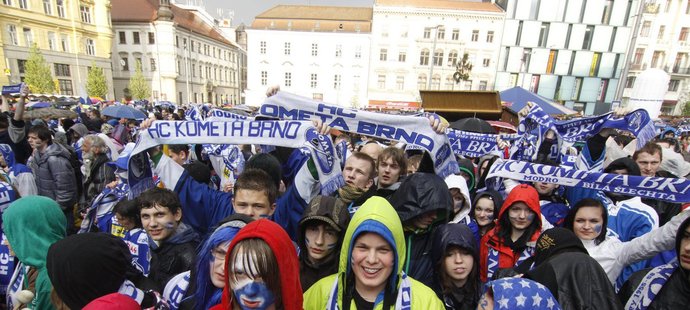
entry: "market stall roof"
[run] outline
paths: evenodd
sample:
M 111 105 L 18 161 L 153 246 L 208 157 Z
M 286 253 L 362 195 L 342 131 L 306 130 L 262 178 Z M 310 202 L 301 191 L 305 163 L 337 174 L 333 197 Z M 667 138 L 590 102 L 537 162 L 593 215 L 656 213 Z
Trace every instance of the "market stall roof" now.
M 497 120 L 501 117 L 502 107 L 498 91 L 425 91 L 423 90 L 419 92 L 422 99 L 422 106 L 426 112 L 434 112 L 446 116 L 447 119 L 452 120 L 467 117 L 476 117 L 488 120 Z

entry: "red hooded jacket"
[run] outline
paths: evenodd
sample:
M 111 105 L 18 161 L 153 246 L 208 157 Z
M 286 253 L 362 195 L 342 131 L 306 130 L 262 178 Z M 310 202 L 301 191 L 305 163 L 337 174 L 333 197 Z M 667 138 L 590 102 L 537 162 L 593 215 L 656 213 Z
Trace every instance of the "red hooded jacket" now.
M 534 221 L 538 221 L 538 227 L 531 237 L 528 243 L 528 248 L 524 251 L 529 251 L 530 256 L 533 255 L 534 245 L 541 233 L 541 219 L 539 195 L 535 188 L 526 184 L 521 184 L 512 189 L 502 206 L 499 212 L 498 218 L 496 220 L 496 226 L 483 236 L 480 243 L 480 277 L 483 282 L 487 282 L 489 268 L 496 272 L 499 268 L 511 268 L 517 265 L 522 254 L 527 252 L 515 253 L 509 246 L 504 244 L 503 240 L 497 235 L 500 228 L 500 220 L 508 210 L 510 206 L 517 202 L 524 202 L 535 214 Z M 489 259 L 490 250 L 496 250 L 498 253 L 498 266 L 495 266 L 495 261 L 492 265 Z
M 299 265 L 296 248 L 287 234 L 278 224 L 266 219 L 261 219 L 250 223 L 240 230 L 234 238 L 229 246 L 226 258 L 226 262 L 228 262 L 233 249 L 239 241 L 246 239 L 257 238 L 261 239 L 266 242 L 273 252 L 277 260 L 279 271 L 283 305 L 283 309 L 288 310 L 299 310 L 303 309 L 303 296 L 299 274 Z M 227 284 L 223 290 L 222 303 L 211 308 L 211 310 L 219 310 L 232 309 L 232 301 L 233 295 Z M 225 281 L 228 283 L 229 274 L 226 269 L 225 276 Z

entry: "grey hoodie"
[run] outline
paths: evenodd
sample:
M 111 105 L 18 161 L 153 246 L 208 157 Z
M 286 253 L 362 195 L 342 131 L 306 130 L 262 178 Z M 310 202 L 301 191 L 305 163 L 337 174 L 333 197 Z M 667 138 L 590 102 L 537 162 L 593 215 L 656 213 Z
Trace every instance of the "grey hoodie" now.
M 32 170 L 35 176 L 38 195 L 49 197 L 57 202 L 63 210 L 70 210 L 78 200 L 77 187 L 75 173 L 71 164 L 69 151 L 57 143 L 53 143 L 47 147 L 44 153 L 42 154 L 35 150 L 29 162 L 29 166 Z

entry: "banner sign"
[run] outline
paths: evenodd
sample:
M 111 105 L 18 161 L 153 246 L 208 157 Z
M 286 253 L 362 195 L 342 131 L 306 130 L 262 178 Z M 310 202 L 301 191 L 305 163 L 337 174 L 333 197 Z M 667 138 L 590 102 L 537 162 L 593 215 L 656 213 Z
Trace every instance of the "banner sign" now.
M 501 137 L 503 140 L 511 142 L 519 139 L 521 137 L 515 134 L 508 135 L 486 134 L 477 133 L 451 129 L 447 129 L 447 135 L 454 154 L 471 158 L 477 158 L 490 153 L 500 153 L 497 144 L 497 137 Z
M 207 119 L 214 121 L 220 121 L 225 120 L 229 121 L 234 120 L 253 120 L 254 118 L 239 114 L 219 109 L 213 109 L 207 114 Z
M 490 168 L 487 178 L 498 177 L 530 182 L 540 182 L 557 184 L 565 186 L 584 188 L 641 197 L 661 200 L 678 203 L 690 202 L 690 180 L 682 178 L 681 179 L 624 175 L 594 172 L 569 168 L 529 163 L 530 162 L 498 159 Z
M 414 144 L 423 148 L 431 154 L 434 161 L 435 172 L 442 177 L 457 173 L 459 169 L 446 135 L 434 133 L 427 118 L 419 117 L 394 115 L 363 111 L 327 104 L 285 92 L 278 92 L 277 94 L 266 99 L 259 111 L 262 116 L 293 120 L 306 120 L 317 118 L 335 129 L 390 140 L 399 141 L 409 144 Z

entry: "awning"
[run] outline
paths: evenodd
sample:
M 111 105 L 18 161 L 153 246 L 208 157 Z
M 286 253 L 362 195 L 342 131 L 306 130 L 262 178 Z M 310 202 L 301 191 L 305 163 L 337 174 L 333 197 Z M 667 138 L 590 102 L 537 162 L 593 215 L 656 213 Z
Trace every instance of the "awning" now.
M 662 104 L 662 106 L 675 106 L 677 104 L 677 100 L 664 100 Z
M 419 102 L 399 101 L 372 100 L 369 100 L 368 108 L 372 108 L 389 109 L 393 109 L 400 110 L 398 109 L 409 110 L 415 110 L 419 109 L 421 105 Z
M 494 91 L 420 91 L 424 110 L 428 112 L 434 112 L 445 117 L 450 121 L 467 117 L 476 117 L 488 120 L 498 120 L 501 116 L 502 108 L 498 92 Z

